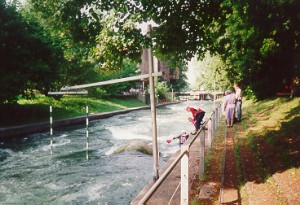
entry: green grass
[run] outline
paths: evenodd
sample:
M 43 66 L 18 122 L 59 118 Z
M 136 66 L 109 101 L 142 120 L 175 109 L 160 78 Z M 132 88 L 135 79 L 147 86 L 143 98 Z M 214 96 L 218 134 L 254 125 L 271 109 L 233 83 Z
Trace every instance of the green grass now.
M 60 100 L 56 100 L 51 97 L 39 96 L 34 99 L 30 100 L 22 99 L 18 101 L 18 104 L 14 105 L 1 105 L 0 110 L 1 119 L 0 120 L 0 127 L 11 126 L 40 122 L 49 121 L 49 107 L 51 102 L 53 109 L 53 120 L 64 119 L 79 116 L 85 115 L 86 111 L 86 102 L 88 102 L 89 108 L 89 113 L 97 113 L 106 112 L 125 109 L 134 107 L 145 106 L 145 104 L 132 97 L 122 98 L 112 98 L 104 99 L 90 98 L 83 96 L 63 96 Z
M 234 129 L 236 144 L 235 142 L 234 151 L 236 159 L 240 189 L 243 189 L 243 198 L 245 194 L 243 178 L 241 149 L 243 148 L 241 145 L 249 146 L 258 166 L 257 173 L 256 173 L 264 182 L 269 183 L 273 174 L 287 170 L 294 173 L 299 169 L 299 157 L 290 151 L 299 151 L 299 148 L 295 148 L 291 143 L 297 141 L 300 131 L 300 97 L 292 99 L 286 98 L 274 98 L 256 102 L 249 100 L 243 100 L 243 120 L 240 124 L 242 129 L 240 134 L 235 125 L 233 129 Z M 215 162 L 219 163 L 221 174 L 221 166 L 224 159 L 224 149 L 216 151 L 217 153 L 209 152 L 210 157 L 207 158 L 205 170 L 206 174 L 202 181 L 213 180 L 210 176 L 210 171 L 213 170 L 212 173 L 216 174 L 215 170 L 217 169 Z M 223 146 L 224 136 L 225 123 L 221 122 L 214 140 L 212 148 Z M 268 167 L 264 160 L 270 159 L 272 163 L 279 162 L 279 166 L 274 166 L 273 170 Z M 197 197 L 192 198 L 192 204 L 202 204 Z M 268 146 L 268 150 L 264 150 L 265 147 L 262 147 L 262 142 Z
M 290 143 L 298 141 L 296 139 L 300 132 L 300 97 L 291 99 L 287 98 L 275 98 L 257 102 L 245 101 L 244 108 L 246 120 L 249 125 L 244 126 L 249 146 L 250 146 L 253 153 L 256 158 L 259 165 L 259 171 L 258 175 L 266 182 L 272 174 L 276 171 L 288 169 L 295 166 L 299 163 L 298 158 L 291 154 L 291 150 L 297 151 L 295 147 L 296 146 Z M 264 164 L 264 159 L 266 155 L 271 155 L 276 162 L 281 165 L 275 166 L 271 169 Z M 268 146 L 268 151 L 266 147 L 262 147 L 262 143 Z

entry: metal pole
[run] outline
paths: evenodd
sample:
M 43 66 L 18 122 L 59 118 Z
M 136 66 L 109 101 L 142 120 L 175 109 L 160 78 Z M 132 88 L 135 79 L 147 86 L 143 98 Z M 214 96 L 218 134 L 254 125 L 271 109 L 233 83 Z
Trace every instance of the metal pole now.
M 210 149 L 211 148 L 211 144 L 213 139 L 211 138 L 213 138 L 212 131 L 213 127 L 212 124 L 213 118 L 211 117 L 207 123 L 207 132 L 208 130 L 207 135 L 207 149 Z
M 89 123 L 88 114 L 89 112 L 88 107 L 88 103 L 86 100 L 86 157 L 87 161 L 89 158 L 88 154 L 89 146 Z
M 214 111 L 216 108 L 216 103 L 215 105 L 216 97 L 216 82 L 214 80 Z
M 155 97 L 154 78 L 152 75 L 153 71 L 153 61 L 152 50 L 151 46 L 148 50 L 149 66 L 149 76 L 150 96 L 151 111 L 152 127 L 152 132 L 153 160 L 153 166 L 154 174 L 153 178 L 155 182 L 156 181 L 159 179 L 158 160 L 158 155 L 157 136 L 157 131 L 156 114 Z M 150 35 L 151 29 L 151 25 L 148 25 L 148 35 Z
M 53 128 L 52 123 L 53 125 L 52 110 L 52 103 L 50 100 L 50 141 L 51 155 L 53 152 Z
M 207 135 L 208 141 L 208 149 L 212 148 L 211 147 L 212 140 L 212 136 L 213 132 L 212 134 L 213 130 L 212 132 L 213 126 L 213 124 L 212 119 L 213 121 L 212 115 L 207 124 L 208 130 L 208 137 Z
M 105 81 L 93 83 L 80 85 L 70 86 L 63 87 L 62 86 L 61 91 L 67 91 L 71 92 L 71 90 L 81 89 L 86 88 L 98 86 L 108 85 L 113 84 L 124 82 L 126 82 L 140 80 L 147 78 L 149 78 L 149 74 L 144 74 L 142 75 L 134 76 L 118 79 L 116 79 Z M 163 75 L 163 72 L 154 73 L 152 72 L 151 76 L 158 77 Z M 60 91 L 59 93 L 61 93 Z
M 187 148 L 183 148 L 181 151 L 185 153 L 182 158 L 181 161 L 181 186 L 180 205 L 188 205 L 189 199 L 189 163 L 189 153 Z
M 200 156 L 199 169 L 199 173 L 200 177 L 202 177 L 204 173 L 205 159 L 205 131 L 203 130 L 201 130 L 200 135 Z

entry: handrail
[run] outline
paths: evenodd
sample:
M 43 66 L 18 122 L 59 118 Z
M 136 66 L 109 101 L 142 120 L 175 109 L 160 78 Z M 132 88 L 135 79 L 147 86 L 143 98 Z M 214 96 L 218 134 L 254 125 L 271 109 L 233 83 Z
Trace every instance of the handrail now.
M 160 186 L 173 170 L 177 164 L 181 161 L 183 157 L 189 154 L 189 152 L 190 148 L 195 141 L 199 135 L 200 133 L 205 131 L 205 127 L 209 125 L 209 121 L 214 121 L 212 120 L 217 119 L 216 124 L 220 121 L 218 119 L 219 117 L 220 119 L 221 103 L 220 105 L 216 107 L 216 109 L 212 112 L 207 120 L 196 134 L 190 141 L 189 143 L 181 147 L 181 152 L 174 160 L 161 176 L 148 191 L 137 204 L 141 205 L 145 204 L 154 193 Z M 211 126 L 212 130 L 216 129 L 216 125 Z M 187 176 L 189 174 L 187 173 L 186 173 Z M 180 174 L 183 176 L 184 174 Z M 181 172 L 183 172 L 182 169 Z M 186 203 L 188 202 L 183 202 Z
M 164 181 L 174 168 L 184 155 L 184 154 L 189 151 L 185 150 L 181 152 L 180 155 L 177 156 L 173 162 L 161 176 L 151 188 L 144 196 L 139 202 L 139 204 L 144 204 L 152 195 L 162 183 Z

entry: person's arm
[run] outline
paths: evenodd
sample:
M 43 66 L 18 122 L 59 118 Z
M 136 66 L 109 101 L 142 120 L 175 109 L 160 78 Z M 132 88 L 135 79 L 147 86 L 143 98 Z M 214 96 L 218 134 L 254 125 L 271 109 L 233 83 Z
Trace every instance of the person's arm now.
M 193 118 L 189 117 L 188 120 L 193 123 L 194 127 L 195 125 L 195 120 Z
M 223 102 L 224 112 L 225 110 L 227 105 L 227 101 L 225 97 L 224 99 L 224 104 Z

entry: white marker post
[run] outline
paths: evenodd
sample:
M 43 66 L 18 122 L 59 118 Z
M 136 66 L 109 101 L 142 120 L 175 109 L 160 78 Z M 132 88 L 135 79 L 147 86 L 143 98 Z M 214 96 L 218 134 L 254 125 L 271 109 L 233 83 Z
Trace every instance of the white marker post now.
M 67 91 L 49 92 L 48 91 L 48 95 L 80 95 L 86 95 L 89 93 L 86 91 L 75 91 L 67 90 Z M 53 130 L 52 126 L 53 122 L 52 115 L 52 103 L 50 99 L 50 138 L 51 154 L 53 153 Z M 86 132 L 87 140 L 87 144 L 86 146 L 88 151 L 88 106 L 86 109 L 87 114 L 85 115 L 87 116 L 86 123 L 87 130 Z M 88 160 L 88 156 L 87 154 L 87 158 Z
M 52 123 L 53 125 L 52 110 L 52 104 L 50 101 L 50 140 L 51 154 L 53 153 L 53 128 Z
M 88 153 L 89 149 L 89 123 L 88 114 L 89 112 L 88 107 L 88 103 L 86 100 L 86 158 L 88 161 L 89 157 Z

